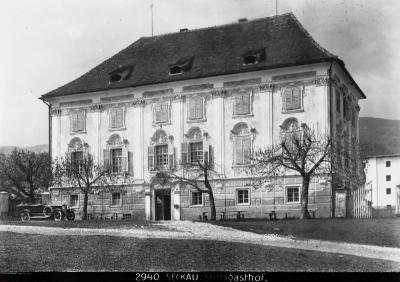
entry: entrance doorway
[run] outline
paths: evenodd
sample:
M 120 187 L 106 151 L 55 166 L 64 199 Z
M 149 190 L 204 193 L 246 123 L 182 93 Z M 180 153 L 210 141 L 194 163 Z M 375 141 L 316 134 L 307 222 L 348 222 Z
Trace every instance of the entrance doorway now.
M 155 190 L 155 220 L 171 220 L 171 190 L 169 189 L 163 189 L 159 190 Z

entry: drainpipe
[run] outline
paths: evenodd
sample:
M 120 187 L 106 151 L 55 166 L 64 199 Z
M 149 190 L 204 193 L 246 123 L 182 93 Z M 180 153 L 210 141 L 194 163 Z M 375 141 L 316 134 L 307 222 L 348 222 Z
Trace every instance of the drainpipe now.
M 332 148 L 333 141 L 332 139 L 334 135 L 333 134 L 333 128 L 332 123 L 333 125 L 332 116 L 333 116 L 331 112 L 332 111 L 331 107 L 332 89 L 332 83 L 331 79 L 332 75 L 332 64 L 330 64 L 330 66 L 328 70 L 328 100 L 329 122 L 330 130 L 331 146 L 331 150 Z M 336 197 L 334 189 L 334 185 L 332 185 L 335 181 L 332 181 L 331 188 L 331 203 L 330 201 L 331 207 L 331 217 L 335 219 L 335 197 Z M 333 178 L 332 172 L 331 174 L 331 178 Z M 331 166 L 331 172 L 332 170 L 332 164 Z M 331 156 L 332 158 L 332 153 Z
M 49 149 L 49 153 L 51 160 L 52 158 L 52 131 L 51 133 L 52 129 L 51 116 L 51 105 L 48 103 L 41 97 L 42 98 L 39 98 L 44 104 L 48 106 L 48 129 L 49 135 L 48 139 L 49 145 L 48 143 Z

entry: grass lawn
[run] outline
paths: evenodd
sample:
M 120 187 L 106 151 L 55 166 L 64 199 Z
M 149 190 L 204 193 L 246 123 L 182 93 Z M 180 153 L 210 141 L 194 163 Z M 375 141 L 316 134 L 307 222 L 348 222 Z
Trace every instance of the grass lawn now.
M 374 260 L 360 257 L 272 247 L 247 245 L 247 244 L 210 241 L 126 238 L 106 236 L 49 236 L 0 232 L 0 272 L 62 271 L 348 271 L 400 271 L 400 263 L 380 260 Z
M 213 224 L 261 234 L 268 234 L 291 235 L 298 239 L 315 239 L 355 243 L 381 246 L 400 247 L 400 218 L 391 218 L 387 219 L 325 219 L 303 220 L 278 220 L 274 221 L 260 220 L 230 221 L 217 221 Z
M 150 221 L 124 220 L 119 220 L 115 221 L 107 220 L 109 221 L 103 220 L 79 221 L 61 221 L 57 222 L 53 220 L 32 220 L 28 222 L 22 222 L 19 218 L 14 220 L 0 220 L 0 224 L 5 225 L 15 225 L 38 226 L 50 227 L 69 228 L 100 228 L 105 229 L 110 228 L 114 229 L 123 228 L 141 228 L 163 230 L 167 228 L 160 225 L 154 224 L 155 223 Z

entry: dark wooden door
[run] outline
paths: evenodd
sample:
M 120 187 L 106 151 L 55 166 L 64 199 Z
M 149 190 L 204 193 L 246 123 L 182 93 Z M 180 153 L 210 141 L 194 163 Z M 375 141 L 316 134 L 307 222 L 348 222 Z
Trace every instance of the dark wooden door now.
M 170 189 L 163 189 L 161 190 L 156 190 L 155 195 L 155 220 L 171 220 L 171 194 Z

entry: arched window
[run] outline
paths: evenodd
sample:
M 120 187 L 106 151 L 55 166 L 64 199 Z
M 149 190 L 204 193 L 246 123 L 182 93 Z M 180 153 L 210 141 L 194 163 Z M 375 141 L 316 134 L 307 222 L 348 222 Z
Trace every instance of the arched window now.
M 119 174 L 125 173 L 133 174 L 132 165 L 128 165 L 132 162 L 132 155 L 129 159 L 128 143 L 126 139 L 125 141 L 119 134 L 112 134 L 107 141 L 107 148 L 103 152 L 104 165 L 109 168 L 112 173 Z
M 252 140 L 250 131 L 246 123 L 241 122 L 235 125 L 231 131 L 233 140 L 233 150 L 234 148 L 233 157 L 233 161 L 234 165 L 245 165 L 250 163 L 251 152 Z
M 165 131 L 159 128 L 152 136 L 150 145 L 148 148 L 148 165 L 149 171 L 168 169 L 172 169 L 174 166 L 175 157 L 174 159 L 174 148 L 172 142 L 172 137 L 167 135 Z
M 87 150 L 87 146 L 88 145 L 84 146 L 84 143 L 80 138 L 76 137 L 70 141 L 68 145 L 68 149 L 66 155 L 66 160 L 71 162 L 72 167 L 73 166 L 81 173 L 83 172 L 84 158 L 87 157 L 88 152 Z
M 200 163 L 203 164 L 205 163 L 210 164 L 210 153 L 209 155 L 210 147 L 206 137 L 208 134 L 202 134 L 201 128 L 195 127 L 190 128 L 185 136 L 185 140 L 182 144 L 181 153 L 182 153 L 181 160 L 183 165 L 188 165 L 186 164 L 195 165 Z

